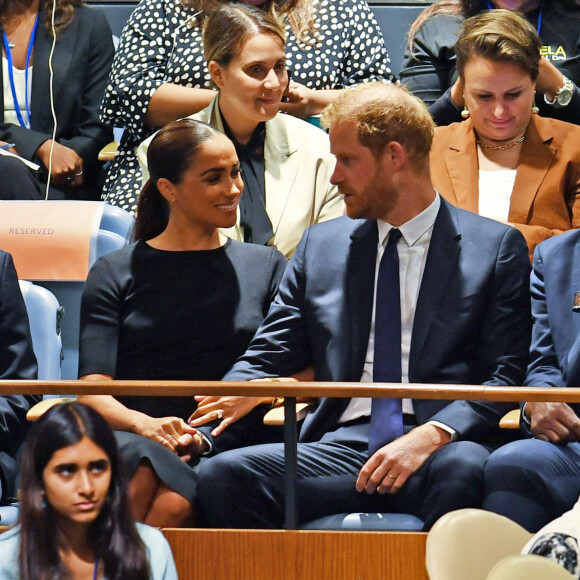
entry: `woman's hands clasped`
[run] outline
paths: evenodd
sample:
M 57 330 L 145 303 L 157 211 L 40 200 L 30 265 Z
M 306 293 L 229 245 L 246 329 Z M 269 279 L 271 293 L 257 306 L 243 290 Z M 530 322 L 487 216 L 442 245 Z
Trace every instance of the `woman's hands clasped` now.
M 184 461 L 188 461 L 203 451 L 204 440 L 197 430 L 178 417 L 163 417 L 159 418 L 149 417 L 144 415 L 137 425 L 135 425 L 133 430 L 138 434 L 157 442 L 176 454 Z

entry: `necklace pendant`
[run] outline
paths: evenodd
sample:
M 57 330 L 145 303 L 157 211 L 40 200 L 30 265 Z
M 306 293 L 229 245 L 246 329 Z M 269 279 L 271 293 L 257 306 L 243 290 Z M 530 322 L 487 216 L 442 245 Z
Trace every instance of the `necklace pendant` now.
M 16 45 L 14 43 L 10 42 L 9 41 L 8 46 L 11 49 L 15 48 Z

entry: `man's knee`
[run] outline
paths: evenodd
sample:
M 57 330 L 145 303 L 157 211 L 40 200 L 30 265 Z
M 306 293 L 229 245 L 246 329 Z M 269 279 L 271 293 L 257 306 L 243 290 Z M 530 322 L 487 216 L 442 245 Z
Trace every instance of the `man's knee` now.
M 580 455 L 578 451 L 569 446 L 561 447 L 554 444 L 536 439 L 526 439 L 507 444 L 492 453 L 486 463 L 485 468 L 485 476 L 486 486 L 493 487 L 499 484 L 504 487 L 509 487 L 511 481 L 515 488 L 519 488 L 527 481 L 542 480 L 546 478 L 546 474 L 560 474 L 565 475 L 566 471 L 572 468 L 572 464 L 580 461 Z
M 485 463 L 489 455 L 489 451 L 483 446 L 473 442 L 467 441 L 463 441 L 450 444 L 442 448 L 434 455 L 430 466 L 431 476 L 438 480 L 445 479 L 451 482 L 464 482 L 467 484 L 483 480 L 483 471 Z

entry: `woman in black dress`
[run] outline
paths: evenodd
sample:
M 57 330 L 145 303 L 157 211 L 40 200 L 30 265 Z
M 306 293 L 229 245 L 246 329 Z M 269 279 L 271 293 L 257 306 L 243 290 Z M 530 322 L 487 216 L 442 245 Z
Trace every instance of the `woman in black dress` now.
M 183 120 L 168 124 L 153 140 L 147 154 L 151 177 L 140 196 L 135 236 L 138 242 L 99 260 L 89 274 L 81 308 L 80 362 L 79 375 L 83 379 L 219 380 L 246 348 L 274 298 L 286 262 L 283 256 L 272 248 L 235 242 L 220 235 L 217 228 L 233 226 L 243 185 L 238 159 L 233 144 L 225 135 L 199 121 Z M 192 398 L 84 396 L 80 400 L 98 410 L 118 433 L 121 450 L 132 476 L 131 495 L 135 517 L 154 526 L 175 526 L 187 522 L 195 495 L 196 476 L 193 467 L 203 455 L 269 438 L 270 432 L 261 425 L 265 404 L 273 399 L 224 398 L 223 405 L 215 409 L 200 434 L 188 422 L 198 403 Z M 243 422 L 222 430 L 244 416 Z

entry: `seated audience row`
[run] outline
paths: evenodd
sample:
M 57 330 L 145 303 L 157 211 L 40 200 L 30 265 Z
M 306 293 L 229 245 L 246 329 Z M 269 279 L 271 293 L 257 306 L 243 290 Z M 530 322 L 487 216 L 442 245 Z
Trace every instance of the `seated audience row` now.
M 243 379 L 293 375 L 313 365 L 315 380 L 468 383 L 520 385 L 524 378 L 529 342 L 528 251 L 524 240 L 517 230 L 450 206 L 437 195 L 430 183 L 428 158 L 434 127 L 425 106 L 402 89 L 386 84 L 370 84 L 343 93 L 329 110 L 331 146 L 338 161 L 331 180 L 345 196 L 348 216 L 309 229 L 283 278 L 280 291 L 247 351 L 224 379 Z M 235 151 L 225 137 L 190 119 L 165 127 L 153 140 L 147 154 L 151 176 L 140 201 L 145 204 L 152 191 L 169 202 L 169 220 L 163 232 L 145 236 L 137 245 L 100 260 L 91 272 L 83 305 L 80 373 L 87 378 L 219 378 L 243 353 L 273 296 L 270 274 L 260 292 L 255 286 L 265 266 L 237 268 L 234 252 L 261 255 L 274 250 L 229 242 L 224 246 L 216 228 L 235 221 L 235 203 L 241 188 Z M 356 398 L 350 401 L 321 400 L 306 420 L 300 435 L 298 498 L 301 521 L 345 509 L 356 511 L 408 511 L 421 517 L 428 528 L 443 512 L 481 503 L 484 464 L 491 447 L 506 441 L 497 424 L 510 405 L 457 401 L 407 401 L 397 410 Z M 211 421 L 202 436 L 187 425 L 191 409 L 182 403 L 176 411 L 164 412 L 162 399 L 132 412 L 136 403 L 100 396 L 81 399 L 104 413 L 114 428 L 137 431 L 154 415 L 162 417 L 134 443 L 146 442 L 151 451 L 139 453 L 132 464 L 150 470 L 168 486 L 194 500 L 204 522 L 217 526 L 274 527 L 281 525 L 283 450 L 277 443 L 248 447 L 248 422 L 255 421 L 254 439 L 266 430 L 260 426 L 263 411 L 248 413 L 238 425 L 229 425 L 263 401 L 224 397 L 200 401 L 202 422 Z M 224 346 L 243 311 L 245 291 L 264 296 L 244 344 L 227 358 Z M 201 131 L 206 138 L 197 145 L 193 158 L 184 156 L 177 130 Z M 193 455 L 207 452 L 188 477 L 176 477 L 177 469 L 189 469 L 178 455 Z M 221 255 L 232 274 L 228 289 L 213 264 Z M 162 161 L 185 172 L 161 174 Z M 204 345 L 198 353 L 183 347 L 195 341 Z M 217 333 L 211 353 L 207 342 L 214 326 Z M 196 300 L 208 305 L 207 316 L 197 310 Z M 170 480 L 172 476 L 187 488 L 180 492 Z M 396 423 L 385 430 L 385 412 Z M 382 251 L 384 238 L 398 237 Z M 402 287 L 404 302 L 392 289 Z M 188 268 L 173 265 L 185 258 Z M 224 326 L 214 320 L 221 312 Z M 405 274 L 399 283 L 399 264 Z
M 139 201 L 137 244 L 99 260 L 91 272 L 83 302 L 80 375 L 84 378 L 242 380 L 297 375 L 317 380 L 515 385 L 524 383 L 530 337 L 528 253 L 544 238 L 574 226 L 579 158 L 573 146 L 575 126 L 532 116 L 533 90 L 540 71 L 539 40 L 533 27 L 510 11 L 496 10 L 465 21 L 457 46 L 458 69 L 471 121 L 437 131 L 425 105 L 402 89 L 386 83 L 372 83 L 340 93 L 323 113 L 336 163 L 330 181 L 344 197 L 348 216 L 312 228 L 305 233 L 283 278 L 285 260 L 277 250 L 229 241 L 217 229 L 235 226 L 242 187 L 239 161 L 245 170 L 250 203 L 242 212 L 251 240 L 264 244 L 275 233 L 258 176 L 267 162 L 268 136 L 259 128 L 275 122 L 287 76 L 284 61 L 284 34 L 272 17 L 256 8 L 231 7 L 217 9 L 207 21 L 204 38 L 210 73 L 221 93 L 207 110 L 197 115 L 223 127 L 238 142 L 234 144 L 214 128 L 191 119 L 171 123 L 151 139 L 146 158 L 150 176 Z M 561 494 L 547 509 L 567 509 L 580 492 L 575 468 L 566 486 L 557 481 L 571 474 L 535 469 L 528 496 L 517 491 L 533 441 L 516 442 L 488 455 L 506 441 L 497 420 L 510 405 L 484 402 L 356 399 L 340 401 L 318 400 L 300 432 L 298 501 L 302 522 L 338 511 L 405 511 L 421 516 L 427 529 L 445 511 L 482 504 L 499 512 L 509 506 L 518 522 L 529 496 Z M 283 452 L 279 433 L 261 424 L 268 398 L 198 397 L 196 401 L 88 396 L 81 399 L 100 411 L 115 430 L 131 475 L 132 508 L 139 519 L 157 525 L 177 525 L 190 521 L 195 512 L 212 526 L 275 527 L 281 525 Z M 561 464 L 576 449 L 568 445 L 561 459 L 551 443 L 576 440 L 578 418 L 569 406 L 528 404 L 523 413 L 553 464 Z M 479 164 L 480 174 L 455 182 L 463 168 L 448 161 L 459 151 L 472 156 L 472 170 Z M 456 203 L 489 215 L 485 207 L 493 206 L 495 222 L 450 205 L 432 188 L 439 178 L 444 198 L 453 189 Z M 538 191 L 524 191 L 526 168 L 534 164 L 555 179 L 537 177 Z M 545 501 L 528 518 L 531 529 L 547 520 Z M 550 332 L 536 323 L 533 337 L 544 351 Z M 513 481 L 493 469 L 500 464 L 515 473 Z M 516 221 L 529 242 L 515 229 L 498 221 Z M 500 211 L 489 194 L 500 189 Z M 245 110 L 245 85 L 253 106 Z M 320 140 L 325 134 L 304 124 Z M 256 141 L 249 152 L 239 143 Z M 522 507 L 510 497 L 520 494 Z M 499 177 L 484 173 L 510 172 Z
M 141 184 L 136 152 L 138 144 L 167 122 L 198 112 L 208 106 L 216 94 L 211 89 L 212 74 L 204 61 L 204 44 L 202 32 L 207 20 L 219 6 L 232 4 L 226 0 L 189 0 L 177 3 L 172 0 L 145 0 L 133 12 L 123 33 L 102 107 L 102 119 L 112 125 L 125 127 L 118 153 L 108 174 L 105 188 L 107 201 L 134 212 Z M 382 34 L 365 0 L 264 0 L 247 4 L 259 4 L 262 10 L 284 17 L 288 41 L 286 46 L 287 66 L 293 76 L 285 95 L 282 111 L 301 117 L 317 114 L 339 93 L 338 89 L 369 80 L 393 80 Z

